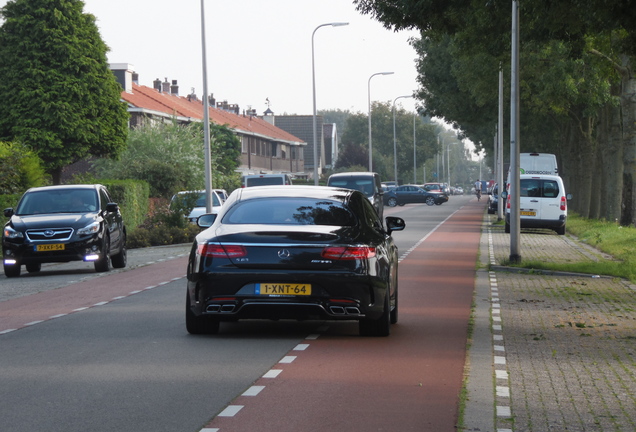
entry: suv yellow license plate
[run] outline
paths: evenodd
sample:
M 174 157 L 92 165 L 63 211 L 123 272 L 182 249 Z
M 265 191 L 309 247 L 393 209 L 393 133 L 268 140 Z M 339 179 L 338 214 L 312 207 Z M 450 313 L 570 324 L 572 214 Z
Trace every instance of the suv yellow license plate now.
M 35 246 L 35 250 L 39 252 L 54 251 L 65 250 L 65 244 L 43 244 Z
M 255 295 L 311 295 L 311 284 L 296 284 L 274 283 L 261 283 L 255 285 Z
M 520 211 L 520 215 L 523 216 L 536 216 L 536 212 L 534 211 Z

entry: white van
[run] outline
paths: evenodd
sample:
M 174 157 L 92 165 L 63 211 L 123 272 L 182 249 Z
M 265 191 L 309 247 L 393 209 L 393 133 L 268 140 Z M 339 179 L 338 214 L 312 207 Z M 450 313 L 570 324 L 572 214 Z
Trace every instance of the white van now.
M 566 230 L 567 210 L 567 200 L 571 199 L 571 195 L 566 194 L 561 177 L 554 175 L 537 175 L 521 174 L 520 179 L 520 228 L 546 228 L 555 230 L 560 235 L 564 235 Z M 506 195 L 506 209 L 505 232 L 510 233 L 510 196 Z
M 277 185 L 292 185 L 292 177 L 288 174 L 257 174 L 255 175 L 244 175 L 242 178 L 242 187 L 264 186 Z
M 519 166 L 520 174 L 552 175 L 558 175 L 558 168 L 555 154 L 541 153 L 532 152 L 534 153 L 520 153 L 520 161 Z M 510 184 L 510 172 L 509 170 L 506 183 L 508 187 Z

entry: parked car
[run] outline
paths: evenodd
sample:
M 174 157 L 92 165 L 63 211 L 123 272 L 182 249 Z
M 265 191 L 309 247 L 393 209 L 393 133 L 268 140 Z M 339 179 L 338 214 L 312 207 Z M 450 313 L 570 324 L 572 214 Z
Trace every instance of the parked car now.
M 170 207 L 174 209 L 179 206 L 194 206 L 187 217 L 191 223 L 195 223 L 199 216 L 205 213 L 207 209 L 206 202 L 206 191 L 202 190 L 198 190 L 196 191 L 181 191 L 174 195 L 171 200 Z M 212 213 L 218 213 L 225 200 L 226 199 L 222 198 L 223 194 L 227 195 L 225 191 L 221 189 L 215 189 L 211 191 L 212 193 Z
M 94 262 L 95 271 L 102 272 L 109 271 L 111 267 L 122 268 L 127 265 L 126 231 L 123 219 L 117 204 L 113 202 L 109 193 L 104 185 L 67 185 L 32 188 L 26 191 L 19 201 L 16 208 L 6 208 L 3 214 L 10 219 L 3 228 L 2 243 L 4 272 L 7 277 L 20 277 L 22 264 L 30 274 L 40 271 L 42 263 L 78 261 Z
M 360 191 L 313 186 L 267 187 L 239 189 L 233 192 L 218 215 L 202 215 L 197 222 L 205 230 L 196 237 L 190 253 L 187 271 L 187 291 L 185 313 L 186 330 L 192 334 L 218 333 L 220 321 L 243 319 L 297 319 L 358 320 L 360 335 L 387 336 L 390 332 L 390 324 L 398 321 L 398 251 L 391 236 L 391 232 L 404 229 L 404 219 L 387 216 L 385 228 L 367 198 Z
M 384 199 L 387 206 L 394 207 L 397 205 L 404 205 L 410 203 L 425 203 L 430 206 L 437 204 L 440 205 L 448 200 L 447 196 L 440 191 L 431 190 L 433 191 L 426 190 L 416 185 L 402 185 L 384 194 Z
M 291 185 L 293 184 L 291 175 L 282 173 L 284 174 L 262 174 L 246 175 L 242 176 L 242 187 L 266 186 L 275 185 Z
M 438 191 L 442 193 L 443 195 L 442 199 L 445 200 L 441 202 L 447 202 L 449 198 L 448 194 L 445 190 L 445 185 L 442 183 L 432 182 L 428 182 L 421 186 L 421 187 L 426 190 L 431 191 Z
M 488 203 L 487 201 L 488 206 L 487 208 L 488 214 L 493 214 L 497 213 L 498 209 L 499 194 L 498 191 L 498 184 L 493 185 L 488 191 Z
M 561 177 L 553 175 L 520 175 L 520 208 L 520 228 L 545 228 L 552 229 L 560 235 L 564 235 L 566 231 L 567 213 L 567 200 L 571 200 L 571 195 L 566 193 Z M 506 193 L 506 211 L 505 232 L 510 233 L 510 195 Z
M 383 198 L 384 191 L 378 174 L 373 172 L 344 172 L 340 173 L 332 174 L 328 179 L 327 185 L 333 187 L 345 188 L 357 190 L 363 193 L 371 203 L 376 210 L 380 219 L 383 220 L 384 201 Z

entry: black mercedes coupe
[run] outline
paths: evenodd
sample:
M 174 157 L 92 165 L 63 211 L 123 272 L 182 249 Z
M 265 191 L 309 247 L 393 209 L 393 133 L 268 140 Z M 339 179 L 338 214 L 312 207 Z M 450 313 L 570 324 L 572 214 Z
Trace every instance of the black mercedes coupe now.
M 384 226 L 370 202 L 361 192 L 349 189 L 314 186 L 268 186 L 238 189 L 231 194 L 218 215 L 207 214 L 200 217 L 197 224 L 205 229 L 195 238 L 189 258 L 187 273 L 187 292 L 185 318 L 187 331 L 192 334 L 214 334 L 218 332 L 220 322 L 241 319 L 283 319 L 358 320 L 361 336 L 387 336 L 390 332 L 390 325 L 398 320 L 398 250 L 391 236 L 392 232 L 405 229 L 404 219 L 387 216 Z

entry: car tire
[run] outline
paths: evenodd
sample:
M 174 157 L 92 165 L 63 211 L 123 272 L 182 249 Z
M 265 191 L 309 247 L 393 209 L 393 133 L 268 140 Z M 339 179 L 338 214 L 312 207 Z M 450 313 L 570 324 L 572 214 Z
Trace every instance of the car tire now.
M 96 272 L 107 272 L 111 270 L 111 264 L 110 249 L 109 245 L 110 243 L 109 238 L 105 237 L 104 240 L 104 244 L 101 258 L 94 262 L 94 267 Z
M 425 199 L 425 203 L 429 206 L 433 206 L 435 203 L 435 198 L 430 196 Z
M 40 271 L 41 269 L 41 263 L 32 263 L 30 264 L 26 264 L 26 268 L 27 272 L 32 273 L 36 273 Z
M 186 293 L 186 309 L 185 313 L 186 329 L 189 334 L 197 335 L 208 334 L 217 334 L 221 323 L 216 319 L 206 316 L 196 316 L 192 310 L 189 293 Z
M 19 264 L 10 265 L 4 264 L 4 273 L 7 278 L 15 277 L 19 277 L 21 272 L 21 265 Z
M 564 224 L 563 226 L 555 229 L 556 233 L 559 235 L 565 235 L 566 231 L 566 228 Z
M 396 198 L 394 197 L 390 197 L 387 202 L 387 204 L 389 207 L 393 207 L 397 206 L 398 203 Z
M 124 239 L 120 252 L 112 257 L 111 259 L 112 265 L 114 268 L 125 268 L 127 264 L 127 252 L 126 243 Z
M 390 324 L 396 324 L 398 321 L 398 291 L 396 286 L 395 293 L 395 302 L 394 300 L 395 305 L 393 309 L 391 310 L 390 311 Z
M 505 233 L 510 233 L 510 225 L 507 221 L 505 224 Z
M 385 337 L 390 335 L 391 317 L 389 293 L 388 290 L 385 296 L 384 307 L 382 315 L 377 320 L 365 319 L 359 321 L 359 332 L 360 336 Z

